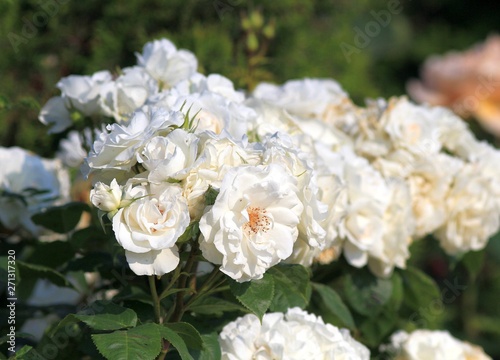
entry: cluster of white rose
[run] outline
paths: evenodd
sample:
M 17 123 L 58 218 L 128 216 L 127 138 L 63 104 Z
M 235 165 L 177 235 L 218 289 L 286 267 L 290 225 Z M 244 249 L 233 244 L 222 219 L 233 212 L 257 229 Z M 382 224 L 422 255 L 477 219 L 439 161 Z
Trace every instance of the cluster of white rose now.
M 91 193 L 91 202 L 110 218 L 117 239 L 124 249 L 132 270 L 139 275 L 160 275 L 172 271 L 179 264 L 179 245 L 194 226 L 200 226 L 199 246 L 205 259 L 220 266 L 221 271 L 240 282 L 261 278 L 267 269 L 280 262 L 297 263 L 308 266 L 315 261 L 326 263 L 334 260 L 342 253 L 350 264 L 357 267 L 368 266 L 376 276 L 389 276 L 395 267 L 404 268 L 412 241 L 433 233 L 447 253 L 454 255 L 483 248 L 489 237 L 498 230 L 500 215 L 500 169 L 494 165 L 500 153 L 488 144 L 477 141 L 462 120 L 446 109 L 414 105 L 405 98 L 371 101 L 364 107 L 355 106 L 336 81 L 323 79 L 293 80 L 282 85 L 260 84 L 250 95 L 236 89 L 228 78 L 214 74 L 206 76 L 196 72 L 197 60 L 189 51 L 177 49 L 170 41 L 163 39 L 146 44 L 136 66 L 123 69 L 115 78 L 108 72 L 99 72 L 91 76 L 68 76 L 58 83 L 61 95 L 50 100 L 41 111 L 40 121 L 52 125 L 50 132 L 66 131 L 78 116 L 108 116 L 104 129 L 93 129 L 96 139 L 82 166 L 84 173 L 91 176 L 95 186 Z M 68 162 L 77 163 L 82 151 L 62 152 Z
M 270 359 L 286 359 L 290 360 L 319 359 L 370 360 L 370 352 L 366 347 L 352 338 L 348 330 L 338 328 L 330 324 L 325 324 L 321 318 L 297 308 L 291 308 L 285 313 L 266 313 L 261 321 L 252 313 L 239 318 L 225 326 L 219 336 L 219 341 L 223 360 Z
M 392 358 L 399 360 L 443 360 L 447 359 L 454 360 L 491 360 L 491 357 L 484 353 L 483 349 L 475 345 L 461 341 L 451 336 L 449 332 L 437 330 L 433 331 L 429 330 L 416 330 L 411 333 L 403 331 L 399 331 L 393 334 L 390 339 L 391 343 L 388 345 L 382 345 L 381 350 L 385 352 Z

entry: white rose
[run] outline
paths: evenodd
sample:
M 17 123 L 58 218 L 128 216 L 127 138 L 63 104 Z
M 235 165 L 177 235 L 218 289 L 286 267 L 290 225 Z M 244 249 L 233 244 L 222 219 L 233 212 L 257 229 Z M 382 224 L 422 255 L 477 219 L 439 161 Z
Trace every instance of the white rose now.
M 416 330 L 409 334 L 403 331 L 399 331 L 391 336 L 391 340 L 392 344 L 387 347 L 389 351 L 394 352 L 397 356 L 398 360 L 465 360 L 471 359 L 478 360 L 492 360 L 489 356 L 485 354 L 481 348 L 459 340 L 453 337 L 446 331 Z
M 120 205 L 121 200 L 122 196 L 122 189 L 114 178 L 110 185 L 107 185 L 101 182 L 97 182 L 94 187 L 90 192 L 90 199 L 93 205 L 103 211 L 107 212 L 111 212 L 118 209 Z
M 347 330 L 338 328 L 329 324 L 325 324 L 321 318 L 297 308 L 291 308 L 286 314 L 280 313 L 268 313 L 264 315 L 261 323 L 255 315 L 249 314 L 239 318 L 225 326 L 219 336 L 219 343 L 221 347 L 223 360 L 277 359 L 301 360 L 308 359 L 335 359 L 339 358 L 353 360 L 368 360 L 370 356 L 369 350 L 364 346 L 352 338 Z
M 112 219 L 112 227 L 118 242 L 126 251 L 127 260 L 132 270 L 138 275 L 162 275 L 175 269 L 179 262 L 178 251 L 176 244 L 177 239 L 183 234 L 190 222 L 189 214 L 186 201 L 181 195 L 182 190 L 179 185 L 166 183 L 160 186 L 131 185 L 127 186 L 124 198 L 130 201 L 130 205 L 119 209 Z
M 339 235 L 346 240 L 343 246 L 343 253 L 349 263 L 354 266 L 361 267 L 367 264 L 370 248 L 375 244 L 382 241 L 384 226 L 384 215 L 389 203 L 390 191 L 382 175 L 369 164 L 367 160 L 354 154 L 351 149 L 343 148 L 342 153 L 344 165 L 342 177 L 345 182 L 347 194 L 347 205 L 346 214 L 339 227 Z
M 0 222 L 7 228 L 13 230 L 20 227 L 34 236 L 41 235 L 42 228 L 33 223 L 31 216 L 50 206 L 59 205 L 69 201 L 69 175 L 58 159 L 52 160 L 42 158 L 18 147 L 6 148 L 0 147 L 0 190 Z
M 265 150 L 263 154 L 263 164 L 283 164 L 291 175 L 296 178 L 298 190 L 298 195 L 303 205 L 303 211 L 300 216 L 299 233 L 299 238 L 311 247 L 321 250 L 325 247 L 325 243 L 326 231 L 322 225 L 327 216 L 328 206 L 319 200 L 319 189 L 317 184 L 316 173 L 314 167 L 314 159 L 296 147 L 292 138 L 285 134 L 281 133 L 277 133 L 262 140 Z M 311 258 L 307 260 L 301 257 L 293 257 L 289 262 L 296 262 L 305 265 L 310 265 Z M 301 246 L 299 242 L 297 245 Z
M 42 108 L 39 115 L 39 119 L 44 125 L 51 125 L 48 133 L 60 133 L 72 126 L 71 111 L 76 110 L 87 116 L 103 113 L 100 104 L 100 91 L 103 86 L 111 81 L 112 77 L 108 71 L 102 71 L 89 76 L 71 75 L 61 79 L 56 86 L 61 90 L 61 96 L 51 98 Z
M 429 155 L 436 154 L 442 149 L 441 137 L 441 130 L 438 126 L 436 119 L 442 116 L 442 109 L 416 105 L 410 102 L 405 97 L 392 99 L 380 120 L 386 132 L 392 141 L 395 147 L 406 149 L 415 154 Z
M 476 160 L 475 162 L 478 170 L 485 179 L 485 181 L 489 190 L 492 194 L 497 203 L 497 205 L 500 209 L 500 181 L 497 180 L 500 178 L 500 169 L 498 165 L 500 162 L 500 151 L 486 142 L 482 142 L 478 144 L 478 148 L 474 156 Z
M 78 132 L 73 130 L 69 132 L 66 139 L 62 139 L 59 144 L 59 149 L 57 153 L 57 156 L 66 166 L 76 168 L 80 166 L 84 161 L 85 157 L 87 156 L 87 152 L 84 147 L 84 144 L 89 146 L 90 140 L 91 131 L 88 127 L 84 131 L 84 137 Z
M 73 125 L 70 112 L 66 106 L 64 98 L 60 96 L 52 97 L 42 108 L 38 117 L 39 121 L 45 125 L 50 126 L 48 133 L 50 134 L 59 133 L 64 131 L 69 128 Z
M 166 136 L 159 136 L 151 138 L 144 146 L 142 150 L 138 155 L 138 162 L 142 164 L 150 173 L 148 177 L 149 181 L 155 183 L 160 183 L 172 179 L 181 180 L 187 176 L 197 157 L 199 139 L 196 135 L 189 133 L 182 129 L 175 129 Z
M 117 79 L 102 86 L 100 93 L 100 105 L 105 115 L 113 117 L 118 122 L 122 122 L 145 103 L 149 96 L 153 95 L 157 92 L 158 88 L 157 82 L 152 78 L 148 74 L 143 68 L 139 67 L 123 68 L 123 73 Z
M 253 92 L 253 96 L 277 105 L 285 109 L 292 114 L 307 118 L 315 117 L 320 118 L 328 111 L 328 107 L 338 105 L 348 97 L 336 81 L 328 79 L 312 79 L 306 78 L 298 80 L 290 80 L 280 86 L 267 83 L 262 83 L 257 86 Z
M 390 191 L 390 201 L 383 218 L 384 222 L 383 230 L 382 241 L 376 242 L 370 247 L 368 265 L 370 269 L 376 276 L 383 277 L 387 277 L 392 274 L 394 267 L 402 268 L 406 268 L 406 261 L 410 256 L 409 247 L 411 243 L 415 227 L 415 222 L 411 206 L 411 198 L 410 191 L 407 184 L 401 179 L 389 179 L 388 184 Z
M 251 165 L 258 165 L 261 161 L 261 151 L 246 143 L 238 142 L 230 138 L 208 132 L 200 134 L 201 141 L 200 142 L 201 153 L 191 169 L 182 182 L 184 190 L 183 194 L 188 201 L 190 212 L 192 219 L 199 219 L 203 212 L 205 205 L 203 196 L 210 186 L 219 189 L 224 176 L 230 169 L 244 164 Z
M 282 132 L 294 135 L 298 133 L 302 133 L 301 129 L 296 124 L 291 115 L 284 110 L 283 108 L 267 102 L 261 99 L 254 98 L 250 98 L 245 101 L 245 105 L 253 109 L 257 115 L 252 123 L 250 123 L 248 131 L 250 136 L 260 138 L 271 135 L 277 132 Z
M 101 71 L 89 76 L 71 75 L 61 79 L 56 86 L 61 90 L 62 96 L 68 109 L 74 109 L 79 111 L 85 115 L 93 115 L 101 112 L 101 108 L 99 103 L 101 87 L 112 80 L 112 75 L 107 71 Z
M 201 233 L 200 246 L 204 257 L 212 263 L 221 264 L 221 271 L 239 282 L 262 278 L 266 270 L 290 256 L 298 234 L 298 227 L 303 206 L 297 194 L 296 180 L 281 166 L 272 164 L 268 166 L 243 166 L 229 170 L 223 179 L 219 193 L 213 206 L 208 209 L 202 217 L 199 225 Z
M 201 93 L 193 93 L 186 96 L 181 96 L 171 93 L 164 98 L 156 102 L 151 102 L 152 104 L 165 107 L 173 110 L 180 111 L 193 120 L 192 126 L 196 133 L 200 133 L 206 131 L 211 131 L 220 135 L 223 131 L 229 134 L 233 137 L 238 140 L 245 136 L 250 125 L 254 122 L 257 115 L 254 110 L 241 103 L 233 102 L 215 92 L 205 91 Z
M 466 164 L 456 175 L 449 191 L 446 195 L 445 205 L 446 209 L 446 221 L 435 233 L 441 245 L 448 254 L 454 255 L 473 250 L 480 250 L 485 247 L 489 238 L 499 230 L 500 222 L 500 210 L 498 206 L 498 201 L 489 190 L 489 180 L 481 174 L 480 167 L 475 164 Z
M 127 124 L 113 124 L 107 126 L 107 131 L 100 134 L 99 138 L 94 142 L 93 147 L 86 160 L 90 173 L 95 173 L 94 178 L 95 181 L 102 180 L 103 172 L 112 170 L 113 176 L 119 178 L 121 173 L 129 172 L 137 162 L 137 154 L 141 151 L 142 147 L 150 138 L 160 135 L 166 135 L 171 129 L 171 125 L 180 126 L 184 120 L 182 114 L 177 112 L 170 112 L 166 110 L 157 108 L 145 108 L 135 113 Z
M 462 161 L 443 153 L 429 155 L 421 153 L 415 154 L 405 150 L 398 150 L 388 155 L 385 159 L 379 159 L 373 164 L 387 177 L 401 177 L 405 179 L 409 186 L 411 195 L 411 204 L 415 220 L 415 238 L 421 238 L 434 231 L 444 223 L 446 215 L 445 203 L 446 195 L 452 182 L 454 176 L 463 165 Z
M 178 50 L 173 43 L 166 39 L 162 39 L 146 43 L 143 48 L 142 54 L 136 54 L 139 66 L 144 67 L 147 72 L 156 80 L 160 83 L 160 87 L 168 89 L 183 80 L 187 79 L 194 74 L 198 66 L 196 57 L 191 52 L 182 49 Z
M 218 94 L 230 101 L 240 103 L 245 100 L 244 92 L 235 90 L 232 81 L 222 75 L 216 74 L 210 74 L 206 76 L 199 73 L 196 73 L 188 79 L 180 82 L 173 88 L 169 91 L 175 92 L 181 96 L 186 96 L 195 93 L 201 93 L 206 91 Z

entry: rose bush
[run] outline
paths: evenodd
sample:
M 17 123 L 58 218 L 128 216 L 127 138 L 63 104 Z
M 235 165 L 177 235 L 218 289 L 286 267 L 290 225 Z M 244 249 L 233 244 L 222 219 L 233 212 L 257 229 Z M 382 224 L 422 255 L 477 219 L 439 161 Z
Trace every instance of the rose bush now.
M 63 287 L 76 287 L 69 281 L 77 272 L 88 290 L 88 308 L 67 313 L 34 348 L 24 347 L 24 354 L 47 356 L 46 344 L 61 336 L 68 326 L 78 329 L 71 340 L 86 345 L 60 348 L 62 358 L 82 357 L 162 359 L 176 351 L 182 359 L 319 358 L 369 359 L 398 327 L 414 328 L 413 319 L 441 296 L 434 280 L 409 264 L 413 248 L 427 237 L 458 262 L 460 256 L 483 249 L 500 227 L 500 172 L 494 164 L 500 153 L 492 146 L 476 139 L 460 119 L 446 109 L 415 105 L 404 97 L 366 101 L 366 106 L 356 106 L 338 83 L 330 79 L 294 79 L 282 85 L 261 83 L 251 93 L 236 89 L 230 80 L 218 74 L 198 74 L 195 56 L 164 39 L 146 43 L 135 65 L 113 75 L 105 70 L 90 76 L 70 75 L 57 83 L 62 95 L 50 99 L 40 112 L 40 122 L 50 126 L 49 133 L 68 132 L 68 138 L 62 140 L 59 155 L 68 166 L 80 166 L 90 185 L 86 190 L 93 208 L 72 204 L 44 209 L 67 199 L 57 174 L 64 173 L 59 160 L 53 162 L 31 158 L 19 149 L 8 150 L 20 155 L 20 162 L 1 170 L 2 201 L 14 207 L 0 211 L 0 220 L 6 228 L 44 226 L 62 235 L 56 243 L 22 253 L 34 264 L 20 262 L 22 273 L 37 273 Z M 398 345 L 409 359 L 440 347 L 416 331 Z M 42 186 L 33 192 L 30 173 L 38 172 Z M 51 195 L 35 205 L 26 195 L 44 195 L 46 190 Z M 29 159 L 37 164 L 23 168 L 21 162 Z M 64 227 L 53 223 L 57 216 L 64 220 Z M 77 225 L 83 212 L 88 222 Z M 58 253 L 53 259 L 38 255 Z M 20 242 L 11 236 L 8 243 Z

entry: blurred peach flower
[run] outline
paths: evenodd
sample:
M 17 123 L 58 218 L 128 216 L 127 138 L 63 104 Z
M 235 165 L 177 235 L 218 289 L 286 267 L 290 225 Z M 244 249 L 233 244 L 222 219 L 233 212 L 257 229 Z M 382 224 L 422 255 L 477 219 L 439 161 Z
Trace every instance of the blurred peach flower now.
M 484 43 L 478 44 L 463 52 L 451 52 L 442 56 L 432 56 L 426 60 L 421 71 L 421 80 L 411 80 L 407 85 L 407 90 L 411 97 L 417 101 L 449 107 L 460 116 L 465 118 L 474 116 L 486 130 L 500 137 L 500 35 L 490 35 Z

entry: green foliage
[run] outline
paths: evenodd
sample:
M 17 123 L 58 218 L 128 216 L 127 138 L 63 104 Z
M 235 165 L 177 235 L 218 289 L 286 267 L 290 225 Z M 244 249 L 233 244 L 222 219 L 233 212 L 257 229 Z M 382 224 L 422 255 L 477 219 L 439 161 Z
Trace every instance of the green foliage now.
M 384 306 L 388 301 L 392 292 L 392 282 L 388 279 L 383 279 L 375 277 L 368 269 L 361 269 L 363 270 L 353 271 L 347 274 L 344 280 L 344 291 L 347 299 L 352 308 L 359 314 L 369 317 L 375 317 L 381 312 Z
M 204 335 L 201 336 L 203 341 L 203 347 L 201 351 L 194 351 L 192 356 L 196 359 L 203 360 L 219 360 L 221 357 L 221 351 L 220 346 L 218 340 L 218 336 L 215 332 L 210 334 Z
M 422 307 L 425 307 L 437 299 L 440 299 L 440 294 L 438 286 L 432 278 L 415 268 L 409 267 L 406 271 L 402 273 L 405 294 L 404 301 L 406 305 L 414 310 L 418 310 Z
M 84 211 L 90 211 L 89 207 L 87 204 L 80 202 L 69 202 L 71 203 L 56 207 L 52 207 L 40 213 L 33 215 L 32 218 L 33 222 L 46 228 L 59 233 L 67 233 L 74 229 L 80 220 L 81 216 Z
M 350 311 L 341 298 L 337 292 L 332 288 L 328 286 L 317 283 L 312 284 L 314 292 L 318 295 L 321 300 L 324 310 L 322 312 L 323 316 L 333 315 L 336 320 L 335 325 L 352 329 L 356 328 L 353 318 Z
M 239 283 L 235 281 L 230 281 L 230 288 L 233 295 L 237 298 L 240 303 L 246 307 L 249 311 L 253 313 L 262 321 L 262 318 L 269 308 L 273 299 L 275 294 L 274 289 L 274 277 L 267 272 L 262 279 L 243 283 Z
M 275 295 L 270 306 L 270 310 L 274 312 L 286 312 L 288 308 L 297 307 L 304 308 L 308 305 L 310 298 L 312 289 L 310 281 L 310 275 L 307 269 L 300 265 L 279 265 L 269 269 L 267 273 L 273 276 L 274 280 Z
M 92 340 L 101 354 L 108 360 L 129 359 L 135 359 L 154 360 L 161 350 L 161 344 L 162 334 L 157 324 L 147 324 L 123 331 L 116 331 L 112 333 L 100 334 L 96 334 L 92 335 Z M 181 338 L 177 335 L 176 340 L 182 342 Z M 169 335 L 176 334 L 169 331 Z

